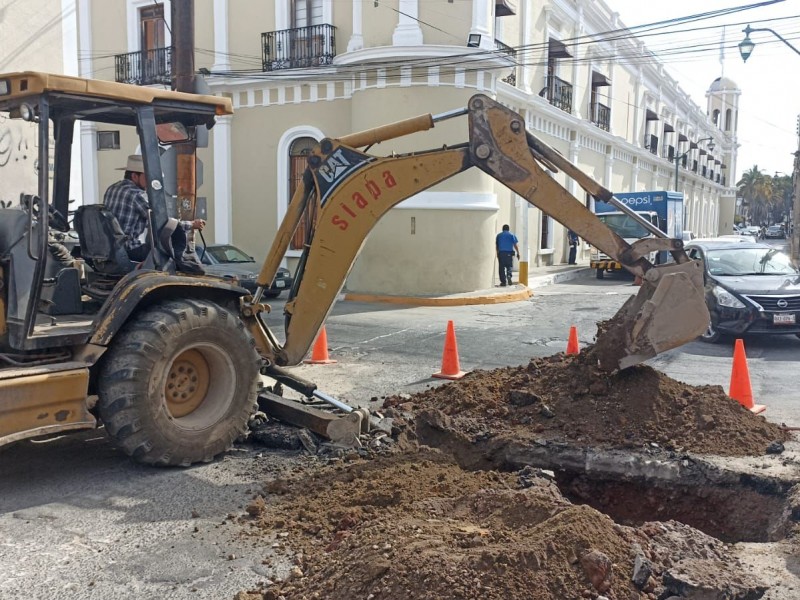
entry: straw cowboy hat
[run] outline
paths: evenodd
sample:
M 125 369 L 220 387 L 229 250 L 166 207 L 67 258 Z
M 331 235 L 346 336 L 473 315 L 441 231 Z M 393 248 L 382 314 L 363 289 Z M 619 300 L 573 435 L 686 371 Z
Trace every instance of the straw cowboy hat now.
M 129 155 L 127 159 L 127 163 L 126 167 L 117 168 L 117 170 L 129 171 L 139 173 L 144 173 L 145 171 L 143 163 L 143 159 L 141 155 Z

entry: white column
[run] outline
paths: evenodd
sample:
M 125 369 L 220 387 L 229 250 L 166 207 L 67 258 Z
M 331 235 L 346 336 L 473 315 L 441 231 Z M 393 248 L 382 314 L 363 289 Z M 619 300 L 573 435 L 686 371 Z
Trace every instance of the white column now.
M 214 198 L 214 227 L 215 243 L 230 243 L 232 236 L 232 204 L 231 200 L 232 192 L 231 129 L 232 119 L 230 115 L 217 117 L 213 130 Z
M 214 44 L 215 58 L 212 70 L 217 71 L 227 71 L 231 70 L 231 66 L 229 58 L 229 44 L 228 31 L 229 27 L 228 10 L 229 0 L 214 0 L 213 9 L 214 31 Z
M 275 24 L 276 30 L 284 30 L 290 28 L 291 19 L 290 18 L 290 0 L 275 0 Z
M 493 7 L 494 0 L 473 0 L 472 5 L 472 23 L 469 33 L 481 35 L 480 48 L 487 50 L 494 50 L 493 27 L 492 28 Z
M 530 13 L 537 13 L 530 2 L 522 2 L 520 8 L 520 27 L 522 27 L 522 37 L 521 42 L 524 47 L 530 47 L 534 42 L 534 20 Z M 525 64 L 529 61 L 521 60 L 522 65 L 517 66 L 517 86 L 520 91 L 527 93 L 531 93 L 531 87 L 532 67 Z
M 362 31 L 363 19 L 363 4 L 364 0 L 353 0 L 353 11 L 352 34 L 347 47 L 347 52 L 352 52 L 363 49 L 364 43 Z
M 423 35 L 418 21 L 419 11 L 418 0 L 399 0 L 399 4 L 398 9 L 400 13 L 398 20 L 398 24 L 395 29 L 392 38 L 393 46 L 415 46 L 423 44 Z
M 607 189 L 612 189 L 612 184 L 613 166 L 615 161 L 613 153 L 613 149 L 612 147 L 606 155 L 605 160 L 604 185 Z

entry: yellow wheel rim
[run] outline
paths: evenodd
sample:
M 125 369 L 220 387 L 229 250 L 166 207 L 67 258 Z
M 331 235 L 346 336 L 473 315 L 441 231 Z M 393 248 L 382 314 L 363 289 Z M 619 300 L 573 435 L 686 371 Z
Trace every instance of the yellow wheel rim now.
M 165 386 L 165 397 L 168 409 L 174 418 L 180 418 L 190 414 L 199 408 L 207 396 L 210 384 L 210 367 L 202 353 L 194 348 L 180 354 L 173 362 L 167 375 Z

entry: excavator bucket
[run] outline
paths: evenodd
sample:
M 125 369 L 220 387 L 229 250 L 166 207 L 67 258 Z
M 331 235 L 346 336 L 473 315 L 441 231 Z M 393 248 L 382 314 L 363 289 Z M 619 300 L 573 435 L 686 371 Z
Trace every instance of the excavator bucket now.
M 653 357 L 657 354 L 684 344 L 696 338 L 707 329 L 710 319 L 704 296 L 703 277 L 700 263 L 693 261 L 680 264 L 672 264 L 652 268 L 647 271 L 638 294 L 631 297 L 611 319 L 599 324 L 596 342 L 592 351 L 602 369 L 610 372 L 632 366 Z

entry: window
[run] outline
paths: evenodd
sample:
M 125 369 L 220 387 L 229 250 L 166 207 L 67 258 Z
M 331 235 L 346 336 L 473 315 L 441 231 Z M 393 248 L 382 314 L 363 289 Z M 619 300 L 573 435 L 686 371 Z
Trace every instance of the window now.
M 120 149 L 120 131 L 97 131 L 97 151 L 108 150 L 115 150 Z
M 317 143 L 314 138 L 302 137 L 293 141 L 289 150 L 289 197 L 290 201 L 301 182 L 304 173 L 307 167 L 307 158 Z M 311 227 L 316 217 L 316 199 L 312 198 L 303 215 L 290 243 L 290 250 L 302 250 L 305 244 L 310 242 Z
M 712 114 L 712 120 L 715 126 L 719 127 L 721 125 L 720 122 L 720 111 L 719 109 L 715 109 Z
M 292 28 L 301 28 L 310 26 L 323 24 L 323 0 L 294 0 L 292 10 Z
M 732 113 L 731 109 L 727 109 L 726 111 L 725 118 L 725 131 L 730 131 L 732 123 L 731 122 Z
M 151 51 L 165 46 L 165 36 L 164 13 L 163 4 L 157 4 L 153 4 L 139 9 L 140 29 L 141 33 L 140 44 L 141 51 Z
M 169 74 L 166 50 L 165 35 L 164 8 L 162 4 L 152 4 L 139 9 L 140 34 L 141 68 L 142 81 L 152 82 Z
M 549 38 L 548 43 L 548 52 L 546 89 L 548 101 L 553 105 L 568 113 L 572 113 L 572 100 L 573 90 L 571 84 L 557 76 L 558 70 L 559 59 L 572 57 L 565 44 L 553 38 Z
M 611 81 L 605 76 L 596 72 L 592 72 L 590 103 L 590 118 L 592 122 L 605 131 L 610 131 L 610 89 Z
M 551 232 L 552 226 L 552 220 L 550 216 L 543 212 L 542 211 L 541 219 L 540 249 L 547 250 L 552 248 Z

